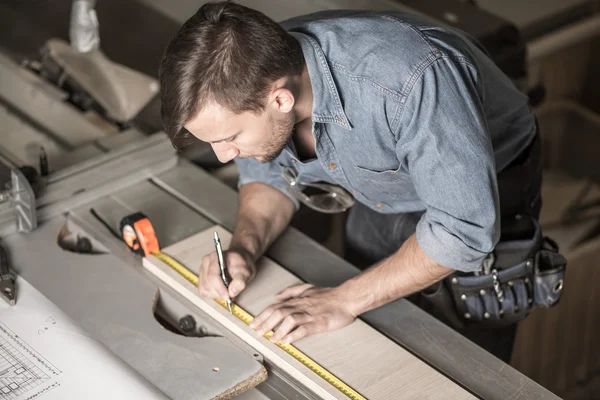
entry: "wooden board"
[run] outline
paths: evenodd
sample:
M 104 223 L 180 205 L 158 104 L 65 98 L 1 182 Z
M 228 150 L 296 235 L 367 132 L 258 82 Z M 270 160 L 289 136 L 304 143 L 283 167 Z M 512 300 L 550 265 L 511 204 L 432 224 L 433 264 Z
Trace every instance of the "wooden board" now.
M 318 334 L 295 342 L 295 346 L 364 396 L 370 400 L 395 398 L 410 399 L 475 399 L 471 394 L 362 321 L 357 320 L 348 326 L 336 331 Z M 287 372 L 323 399 L 346 399 L 344 395 L 274 344 L 262 337 L 258 337 L 253 330 L 211 299 L 200 297 L 195 287 L 169 267 L 153 256 L 144 259 L 144 267 L 195 304 L 236 335 L 253 347 L 267 359 Z M 299 279 L 283 268 L 264 256 L 259 262 L 257 276 L 243 293 L 236 299 L 236 303 L 254 316 L 275 301 L 273 295 L 289 286 L 301 283 Z M 218 231 L 224 248 L 229 245 L 231 234 L 219 226 L 215 226 L 162 250 L 197 273 L 203 256 L 214 251 L 213 232 Z

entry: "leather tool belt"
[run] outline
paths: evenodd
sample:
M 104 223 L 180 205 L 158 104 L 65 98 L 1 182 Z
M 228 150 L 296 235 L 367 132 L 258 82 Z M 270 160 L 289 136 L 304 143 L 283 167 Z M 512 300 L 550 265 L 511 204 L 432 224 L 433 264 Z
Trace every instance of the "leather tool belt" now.
M 543 237 L 538 223 L 532 220 L 536 227 L 534 235 L 530 239 L 505 241 L 499 242 L 495 249 L 484 261 L 482 271 L 470 274 L 454 274 L 445 280 L 444 284 L 452 295 L 458 316 L 462 325 L 486 322 L 490 324 L 503 325 L 514 323 L 525 318 L 534 307 L 553 307 L 561 298 L 567 261 L 559 252 L 556 243 L 547 237 Z

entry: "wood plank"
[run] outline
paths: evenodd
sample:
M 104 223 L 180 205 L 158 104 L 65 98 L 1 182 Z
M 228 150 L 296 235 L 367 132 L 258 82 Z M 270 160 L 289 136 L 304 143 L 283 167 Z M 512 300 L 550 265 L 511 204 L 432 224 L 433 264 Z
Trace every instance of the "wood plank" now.
M 357 320 L 345 328 L 331 332 L 319 334 L 296 341 L 294 345 L 343 381 L 369 399 L 405 398 L 410 399 L 474 399 L 471 394 L 362 321 Z M 154 257 L 144 259 L 144 267 L 171 286 L 259 352 L 267 359 L 284 370 L 320 397 L 326 399 L 345 399 L 346 397 L 288 354 L 265 338 L 257 336 L 254 331 L 211 299 L 200 297 L 195 287 L 170 268 Z M 259 262 L 257 276 L 243 293 L 236 299 L 236 303 L 253 315 L 257 314 L 267 306 L 275 302 L 274 295 L 288 286 L 302 283 L 297 277 L 264 256 Z M 224 249 L 228 246 L 231 234 L 219 226 L 215 226 L 162 250 L 197 273 L 201 258 L 215 249 L 211 238 L 215 230 L 219 233 Z

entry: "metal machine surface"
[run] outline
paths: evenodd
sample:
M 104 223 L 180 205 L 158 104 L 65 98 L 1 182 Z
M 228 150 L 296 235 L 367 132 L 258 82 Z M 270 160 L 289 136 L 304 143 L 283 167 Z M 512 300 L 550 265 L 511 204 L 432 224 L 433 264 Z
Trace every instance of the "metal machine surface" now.
M 163 135 L 157 135 L 118 151 L 89 160 L 87 165 L 75 166 L 49 182 L 47 193 L 38 199 L 38 215 L 40 226 L 29 234 L 4 234 L 3 241 L 20 276 L 32 284 L 89 332 L 172 398 L 189 398 L 190 392 L 184 393 L 169 380 L 173 358 L 159 356 L 166 351 L 181 351 L 181 346 L 175 347 L 165 338 L 149 347 L 143 342 L 149 338 L 135 332 L 150 331 L 147 318 L 135 312 L 135 308 L 151 307 L 148 292 L 152 286 L 158 287 L 163 304 L 164 319 L 176 322 L 185 315 L 196 315 L 197 323 L 230 340 L 235 340 L 175 293 L 141 270 L 139 262 L 97 217 L 116 230 L 121 217 L 135 211 L 141 211 L 151 218 L 162 245 L 166 246 L 216 223 L 233 230 L 237 197 L 235 192 L 201 169 L 176 156 Z M 400 300 L 363 315 L 363 319 L 477 395 L 487 399 L 503 399 L 522 392 L 532 398 L 554 398 L 553 395 L 513 369 L 482 350 L 405 300 Z M 306 281 L 319 285 L 335 285 L 356 274 L 358 270 L 293 229 L 289 229 L 270 249 L 269 256 Z M 82 255 L 62 250 L 56 243 L 56 236 L 66 221 L 111 253 L 100 255 Z M 258 388 L 273 398 L 291 398 L 304 390 L 271 370 L 271 377 Z M 237 347 L 221 345 L 219 357 L 231 357 L 231 363 L 255 362 L 251 348 L 246 353 L 234 351 Z M 85 270 L 76 266 L 82 262 L 81 257 L 87 257 Z M 131 173 L 123 173 L 122 165 Z M 318 268 L 326 263 L 327 269 Z M 105 296 L 108 287 L 111 295 Z

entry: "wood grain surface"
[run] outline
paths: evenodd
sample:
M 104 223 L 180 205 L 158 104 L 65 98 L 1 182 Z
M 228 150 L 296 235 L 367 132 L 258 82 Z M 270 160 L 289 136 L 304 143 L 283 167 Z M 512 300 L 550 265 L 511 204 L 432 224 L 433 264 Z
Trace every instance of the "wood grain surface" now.
M 474 399 L 471 394 L 401 347 L 360 320 L 356 320 L 345 328 L 304 338 L 292 344 L 368 399 Z M 265 358 L 286 371 L 322 399 L 346 399 L 344 395 L 277 346 L 263 337 L 258 337 L 252 329 L 211 299 L 200 297 L 195 287 L 169 267 L 153 256 L 149 256 L 144 261 L 144 267 L 180 293 L 262 354 Z M 244 292 L 234 301 L 251 314 L 256 315 L 269 305 L 275 302 L 274 295 L 289 286 L 302 283 L 297 277 L 264 256 L 258 263 L 258 274 Z M 162 250 L 197 274 L 203 255 L 214 251 L 213 232 L 218 231 L 224 250 L 229 244 L 231 234 L 219 226 L 214 226 Z

